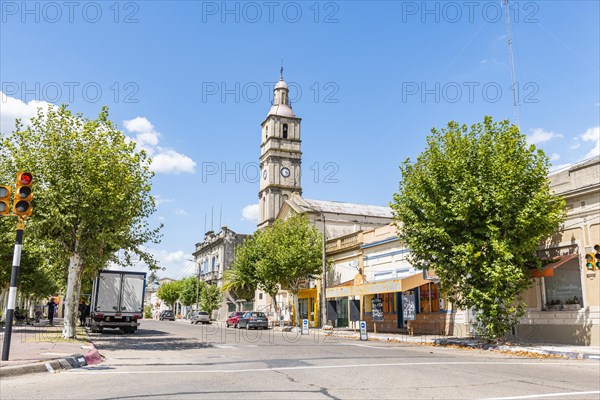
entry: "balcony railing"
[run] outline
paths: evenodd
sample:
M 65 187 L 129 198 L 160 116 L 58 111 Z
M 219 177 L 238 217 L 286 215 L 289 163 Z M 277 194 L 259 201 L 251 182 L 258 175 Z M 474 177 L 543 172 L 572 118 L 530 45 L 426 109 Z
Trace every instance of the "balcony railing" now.
M 207 281 L 214 281 L 220 279 L 220 276 L 219 271 L 209 271 L 200 274 L 200 280 Z
M 326 253 L 330 253 L 337 252 L 349 249 L 358 246 L 363 243 L 363 231 L 358 232 L 354 233 L 330 240 L 326 244 Z

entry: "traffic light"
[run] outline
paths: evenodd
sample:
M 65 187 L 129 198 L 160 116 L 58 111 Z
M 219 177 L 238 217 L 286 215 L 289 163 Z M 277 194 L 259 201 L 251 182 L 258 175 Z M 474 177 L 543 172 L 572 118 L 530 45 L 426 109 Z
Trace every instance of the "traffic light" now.
M 585 266 L 588 270 L 593 271 L 596 269 L 596 255 L 593 253 L 587 253 L 585 256 Z
M 9 214 L 10 210 L 11 190 L 10 186 L 8 186 L 0 185 L 0 216 L 4 216 Z
M 595 244 L 594 248 L 595 252 L 595 269 L 600 270 L 600 244 Z
M 32 187 L 31 187 L 33 178 L 31 173 L 27 172 L 18 172 L 17 175 L 14 204 L 14 213 L 21 217 L 25 217 L 30 216 L 32 212 L 32 208 L 30 203 L 33 198 Z

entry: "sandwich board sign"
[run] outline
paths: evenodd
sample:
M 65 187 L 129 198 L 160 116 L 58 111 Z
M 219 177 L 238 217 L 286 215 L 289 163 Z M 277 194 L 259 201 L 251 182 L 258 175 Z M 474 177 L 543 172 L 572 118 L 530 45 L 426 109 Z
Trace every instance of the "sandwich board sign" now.
M 308 319 L 304 319 L 303 318 L 302 323 L 301 335 L 308 335 L 309 333 L 309 323 Z
M 363 341 L 367 341 L 368 339 L 366 324 L 366 321 L 359 321 L 360 333 L 360 340 Z

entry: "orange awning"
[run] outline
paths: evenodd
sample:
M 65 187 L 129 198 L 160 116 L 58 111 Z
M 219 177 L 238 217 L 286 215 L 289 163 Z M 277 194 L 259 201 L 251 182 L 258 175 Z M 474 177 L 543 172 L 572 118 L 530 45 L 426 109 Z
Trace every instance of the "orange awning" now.
M 531 269 L 531 277 L 549 277 L 554 276 L 554 269 L 579 256 L 578 254 L 571 254 L 569 255 L 561 256 L 554 258 L 554 261 L 541 269 Z

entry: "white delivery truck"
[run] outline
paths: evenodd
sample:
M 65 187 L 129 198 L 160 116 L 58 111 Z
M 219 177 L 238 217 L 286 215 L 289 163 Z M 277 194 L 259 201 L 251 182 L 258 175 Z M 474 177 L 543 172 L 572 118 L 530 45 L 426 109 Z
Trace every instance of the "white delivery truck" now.
M 119 329 L 126 333 L 134 333 L 139 325 L 138 320 L 142 318 L 146 285 L 146 274 L 141 272 L 133 272 L 104 270 L 99 272 L 93 284 L 89 323 L 92 332 L 102 332 L 104 328 Z

